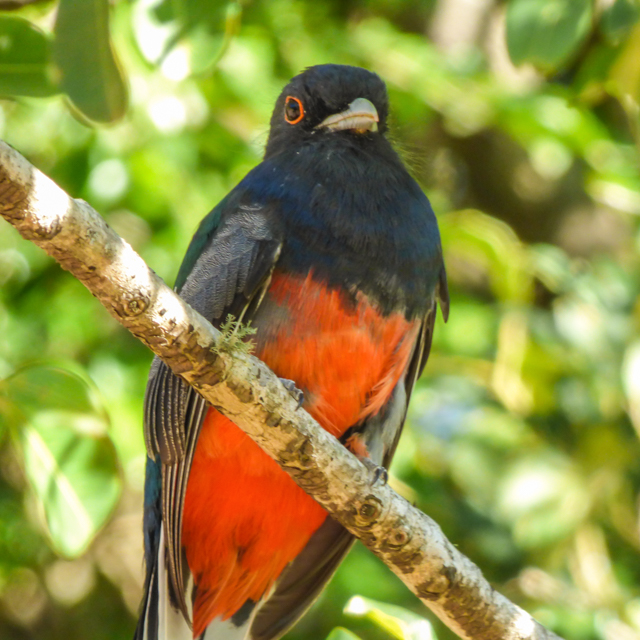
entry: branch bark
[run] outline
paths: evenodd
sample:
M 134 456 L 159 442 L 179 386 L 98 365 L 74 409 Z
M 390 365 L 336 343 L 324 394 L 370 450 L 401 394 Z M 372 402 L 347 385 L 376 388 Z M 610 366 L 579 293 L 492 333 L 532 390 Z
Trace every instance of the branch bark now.
M 449 627 L 462 638 L 477 640 L 546 640 L 559 638 L 490 586 L 477 567 L 446 539 L 438 525 L 385 485 L 373 484 L 369 470 L 303 411 L 265 364 L 250 355 L 227 352 L 218 348 L 219 331 L 183 302 L 103 220 L 84 200 L 74 200 L 8 145 L 0 141 L 0 214 L 26 238 L 37 244 L 82 282 L 110 313 L 213 405 L 248 433 L 287 473 L 386 564 Z

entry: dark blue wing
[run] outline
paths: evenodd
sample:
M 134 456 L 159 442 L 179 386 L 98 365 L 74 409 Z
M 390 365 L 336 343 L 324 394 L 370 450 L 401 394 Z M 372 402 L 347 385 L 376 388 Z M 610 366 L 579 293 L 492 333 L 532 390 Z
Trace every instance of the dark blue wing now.
M 249 319 L 259 303 L 280 254 L 282 241 L 277 218 L 273 208 L 256 203 L 240 190 L 234 190 L 204 219 L 191 243 L 178 276 L 176 289 L 187 303 L 218 327 L 231 314 L 237 319 Z M 144 417 L 145 438 L 148 454 L 161 478 L 153 481 L 161 484 L 161 495 L 151 498 L 145 505 L 145 519 L 152 526 L 155 520 L 161 520 L 164 528 L 172 601 L 188 617 L 185 595 L 186 569 L 181 547 L 182 511 L 191 464 L 199 432 L 208 408 L 207 403 L 182 379 L 174 375 L 162 361 L 155 357 L 152 364 L 145 396 Z M 147 558 L 158 556 L 158 535 L 147 534 L 145 542 L 157 547 L 146 552 Z M 157 502 L 161 497 L 161 510 Z

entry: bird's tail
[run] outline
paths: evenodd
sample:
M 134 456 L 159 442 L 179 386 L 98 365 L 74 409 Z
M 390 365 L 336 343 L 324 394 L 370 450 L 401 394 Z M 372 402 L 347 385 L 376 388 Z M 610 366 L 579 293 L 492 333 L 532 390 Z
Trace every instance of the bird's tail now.
M 172 605 L 169 593 L 169 578 L 166 567 L 165 556 L 164 532 L 162 527 L 154 566 L 148 568 L 144 595 L 137 627 L 134 636 L 134 640 L 193 640 L 192 632 L 181 612 Z
M 138 623 L 133 640 L 194 640 L 191 628 L 179 610 L 173 606 L 169 593 L 169 579 L 165 559 L 164 533 L 162 525 L 155 564 L 148 569 L 144 596 Z M 214 619 L 196 640 L 244 640 L 248 638 L 251 625 L 256 612 L 253 607 L 248 607 L 246 615 L 237 615 L 226 621 Z

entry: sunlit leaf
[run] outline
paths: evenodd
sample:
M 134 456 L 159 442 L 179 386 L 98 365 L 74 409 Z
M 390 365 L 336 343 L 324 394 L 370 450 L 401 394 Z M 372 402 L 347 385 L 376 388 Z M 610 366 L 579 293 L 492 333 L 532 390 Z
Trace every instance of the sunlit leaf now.
M 134 24 L 135 35 L 142 52 L 149 61 L 160 64 L 164 74 L 173 79 L 181 79 L 190 74 L 201 74 L 211 69 L 222 57 L 240 28 L 242 13 L 242 6 L 240 2 L 221 2 L 217 0 L 151 0 L 147 5 L 138 7 Z
M 106 414 L 97 407 L 94 392 L 81 377 L 59 368 L 39 366 L 25 368 L 3 382 L 0 387 L 0 411 L 19 443 L 23 453 L 26 476 L 44 515 L 51 541 L 55 550 L 66 557 L 76 557 L 86 549 L 115 507 L 121 490 L 121 482 L 115 449 L 107 434 Z
M 105 437 L 92 437 L 81 433 L 87 426 L 79 417 L 63 412 L 42 412 L 22 431 L 22 441 L 27 475 L 43 507 L 52 541 L 58 552 L 68 557 L 74 557 L 82 553 L 105 522 L 116 504 L 121 489 L 118 475 L 115 451 L 109 439 Z
M 60 0 L 55 27 L 54 59 L 62 74 L 61 85 L 77 109 L 90 120 L 103 123 L 115 121 L 122 117 L 127 109 L 128 97 L 124 78 L 111 43 L 109 28 L 109 0 Z
M 428 620 L 408 610 L 398 606 L 380 602 L 359 596 L 355 596 L 349 600 L 344 610 L 346 614 L 358 617 L 364 617 L 386 631 L 399 640 L 435 640 L 436 636 L 431 624 Z
M 592 0 L 510 0 L 507 9 L 506 25 L 507 33 L 507 43 L 509 54 L 514 64 L 531 63 L 546 72 L 551 72 L 561 67 L 577 50 L 587 37 L 591 28 L 592 14 Z
M 532 548 L 556 542 L 563 539 L 575 530 L 583 521 L 588 512 L 591 498 L 577 470 L 565 459 L 558 455 L 540 454 L 521 459 L 503 474 L 501 479 L 496 502 L 498 516 L 511 525 L 515 542 L 523 548 Z
M 327 636 L 326 640 L 360 640 L 360 637 L 355 634 L 349 630 L 342 627 L 337 627 L 331 631 L 331 633 Z
M 527 269 L 527 257 L 522 244 L 508 225 L 498 219 L 476 210 L 468 210 L 456 211 L 440 218 L 440 225 L 443 241 L 450 255 L 461 258 L 453 261 L 452 278 L 458 278 L 455 268 L 469 270 L 458 275 L 462 278 L 468 277 L 468 272 L 473 271 L 476 278 L 480 274 L 488 279 L 492 290 L 499 299 L 522 302 L 529 300 L 532 294 L 532 281 Z
M 52 95 L 58 91 L 53 80 L 54 68 L 52 63 L 51 42 L 50 38 L 43 32 L 26 20 L 16 17 L 0 16 L 0 96 L 33 96 L 40 97 Z

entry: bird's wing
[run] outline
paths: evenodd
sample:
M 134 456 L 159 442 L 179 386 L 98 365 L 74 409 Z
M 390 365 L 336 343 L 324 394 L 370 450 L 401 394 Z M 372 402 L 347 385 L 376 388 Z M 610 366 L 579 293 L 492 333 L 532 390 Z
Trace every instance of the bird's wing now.
M 387 469 L 390 465 L 401 435 L 411 395 L 415 384 L 423 372 L 430 354 L 438 305 L 439 303 L 445 323 L 448 319 L 449 313 L 449 296 L 446 273 L 444 265 L 442 265 L 436 286 L 432 303 L 422 323 L 417 343 L 405 377 L 404 385 L 406 397 L 403 416 L 398 429 L 393 435 L 392 441 L 386 444 L 382 465 Z
M 245 321 L 251 318 L 267 288 L 282 246 L 281 236 L 273 209 L 237 198 L 236 202 L 226 199 L 204 219 L 190 246 L 179 274 L 176 289 L 183 299 L 217 327 L 230 315 Z M 156 358 L 152 365 L 145 398 L 144 421 L 146 446 L 150 457 L 162 461 L 162 519 L 172 599 L 188 619 L 189 615 L 185 597 L 185 584 L 188 578 L 181 546 L 182 513 L 190 469 L 200 429 L 208 409 L 207 402 L 179 377 L 175 376 L 163 362 Z
M 355 537 L 329 516 L 319 530 L 314 533 L 303 550 L 285 569 L 278 580 L 274 591 L 260 607 L 251 625 L 250 640 L 271 640 L 284 634 L 304 613 L 311 605 L 335 572 L 355 541 Z M 445 271 L 442 267 L 432 304 L 421 325 L 420 331 L 406 375 L 397 385 L 385 407 L 377 414 L 369 418 L 357 428 L 375 463 L 389 467 L 398 442 L 406 416 L 409 399 L 415 383 L 423 370 L 429 355 L 438 301 L 446 322 L 448 316 L 449 302 Z

